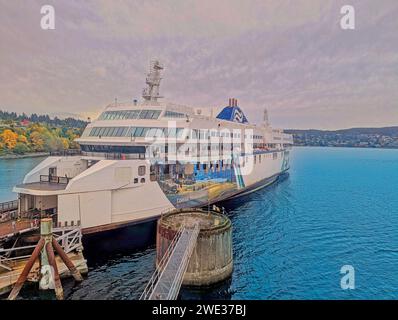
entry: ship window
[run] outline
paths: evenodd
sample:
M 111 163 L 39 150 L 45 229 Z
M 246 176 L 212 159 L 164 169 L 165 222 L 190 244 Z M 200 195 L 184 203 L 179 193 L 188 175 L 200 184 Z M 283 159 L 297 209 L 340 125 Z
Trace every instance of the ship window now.
M 114 127 L 111 127 L 107 135 L 108 136 L 113 136 L 115 131 L 115 129 L 118 129 Z
M 142 119 L 148 119 L 148 110 L 142 110 L 139 115 L 139 118 Z
M 161 112 L 158 110 L 154 110 L 152 114 L 151 120 L 152 119 L 157 119 L 159 116 Z
M 138 169 L 138 175 L 141 176 L 145 175 L 146 169 L 146 167 L 144 166 L 139 166 Z
M 164 117 L 173 118 L 182 118 L 186 116 L 185 114 L 177 112 L 171 111 L 166 111 L 164 115 Z
M 125 136 L 127 134 L 128 128 L 129 127 L 123 127 L 122 132 L 121 130 L 120 136 Z
M 161 112 L 160 110 L 142 110 L 139 115 L 139 118 L 142 119 L 157 119 L 159 116 Z
M 131 110 L 133 111 L 129 111 L 128 115 L 128 119 L 136 119 L 138 116 L 140 112 L 139 110 Z
M 98 132 L 98 136 L 102 136 L 104 131 L 106 128 L 102 127 L 101 127 Z
M 109 136 L 109 133 L 112 128 L 111 127 L 107 127 L 104 132 L 103 135 L 105 136 Z
M 124 112 L 122 111 L 118 111 L 117 113 L 116 120 L 119 120 L 124 118 L 123 115 L 124 117 Z
M 140 127 L 139 128 L 135 128 L 134 136 L 139 137 L 140 137 L 142 133 L 144 128 Z
M 123 135 L 122 134 L 124 128 L 123 127 L 119 127 L 115 130 L 114 135 L 119 137 Z

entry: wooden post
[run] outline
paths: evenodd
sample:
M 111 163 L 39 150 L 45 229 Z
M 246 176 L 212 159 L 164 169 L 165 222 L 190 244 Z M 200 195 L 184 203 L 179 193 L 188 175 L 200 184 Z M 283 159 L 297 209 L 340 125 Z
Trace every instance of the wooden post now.
M 40 270 L 42 274 L 41 279 L 39 283 L 39 288 L 43 290 L 49 289 L 47 284 L 52 280 L 54 280 L 52 276 L 53 272 L 49 273 L 47 268 L 47 273 L 45 269 L 52 265 L 49 263 L 49 259 L 47 251 L 47 244 L 52 242 L 52 218 L 42 218 L 40 222 L 40 232 L 41 238 L 46 242 L 41 252 L 40 261 Z
M 69 258 L 62 248 L 58 243 L 54 237 L 52 240 L 52 243 L 53 247 L 58 254 L 61 258 L 70 271 L 75 280 L 79 282 L 83 281 L 83 278 L 81 274 L 77 268 L 75 267 L 73 263 Z
M 63 300 L 63 290 L 55 257 L 54 253 L 54 249 L 68 268 L 76 281 L 83 281 L 83 277 L 53 236 L 52 231 L 52 224 L 53 222 L 51 218 L 42 218 L 40 222 L 40 231 L 41 237 L 33 252 L 8 297 L 8 300 L 15 300 L 28 276 L 35 262 L 40 256 L 41 268 L 44 266 L 51 266 L 52 270 L 51 275 L 53 278 L 55 286 L 55 293 L 58 300 Z
M 56 262 L 53 249 L 51 242 L 46 243 L 46 249 L 48 260 L 50 265 L 53 269 L 54 280 L 55 284 L 55 290 L 56 298 L 59 300 L 63 300 L 64 296 L 63 295 L 63 290 Z
M 15 299 L 18 295 L 30 271 L 39 255 L 39 254 L 44 246 L 45 242 L 44 239 L 41 238 L 35 248 L 31 256 L 25 266 L 23 270 L 13 288 L 8 297 L 8 300 L 15 300 Z

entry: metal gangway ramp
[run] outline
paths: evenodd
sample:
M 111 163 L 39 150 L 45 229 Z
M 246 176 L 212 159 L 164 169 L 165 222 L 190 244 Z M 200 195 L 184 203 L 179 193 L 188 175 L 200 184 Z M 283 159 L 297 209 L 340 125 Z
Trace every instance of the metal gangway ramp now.
M 199 232 L 199 224 L 196 224 L 192 227 L 182 226 L 175 236 L 173 240 L 170 244 L 159 264 L 156 271 L 155 271 L 140 298 L 140 300 L 173 300 L 177 299 L 184 275 L 188 266 L 189 260 L 194 250 Z

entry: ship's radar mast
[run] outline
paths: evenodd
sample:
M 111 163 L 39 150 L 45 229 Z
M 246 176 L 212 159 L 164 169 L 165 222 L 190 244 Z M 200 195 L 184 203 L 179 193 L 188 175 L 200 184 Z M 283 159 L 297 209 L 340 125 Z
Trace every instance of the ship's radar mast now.
M 162 98 L 162 96 L 160 96 L 159 91 L 160 82 L 162 78 L 160 73 L 164 68 L 162 64 L 157 60 L 155 60 L 150 62 L 150 70 L 147 76 L 146 81 L 147 87 L 143 89 L 143 92 L 142 97 L 147 101 L 149 101 L 156 102 L 158 98 Z
M 269 127 L 269 121 L 268 112 L 266 108 L 264 108 L 263 119 L 263 126 L 265 127 Z

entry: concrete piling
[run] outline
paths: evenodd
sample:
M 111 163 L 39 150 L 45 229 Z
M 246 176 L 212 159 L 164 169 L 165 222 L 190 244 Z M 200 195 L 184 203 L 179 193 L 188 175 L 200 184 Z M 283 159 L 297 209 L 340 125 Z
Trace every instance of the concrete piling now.
M 184 276 L 182 284 L 189 286 L 208 286 L 229 278 L 232 274 L 233 268 L 232 235 L 232 225 L 230 220 L 227 216 L 214 211 L 208 211 L 197 209 L 185 209 L 175 211 L 162 216 L 158 222 L 157 233 L 157 263 L 159 263 L 181 225 L 188 226 L 198 223 L 200 228 L 199 235 L 198 234 L 196 245 L 190 258 L 188 266 Z

